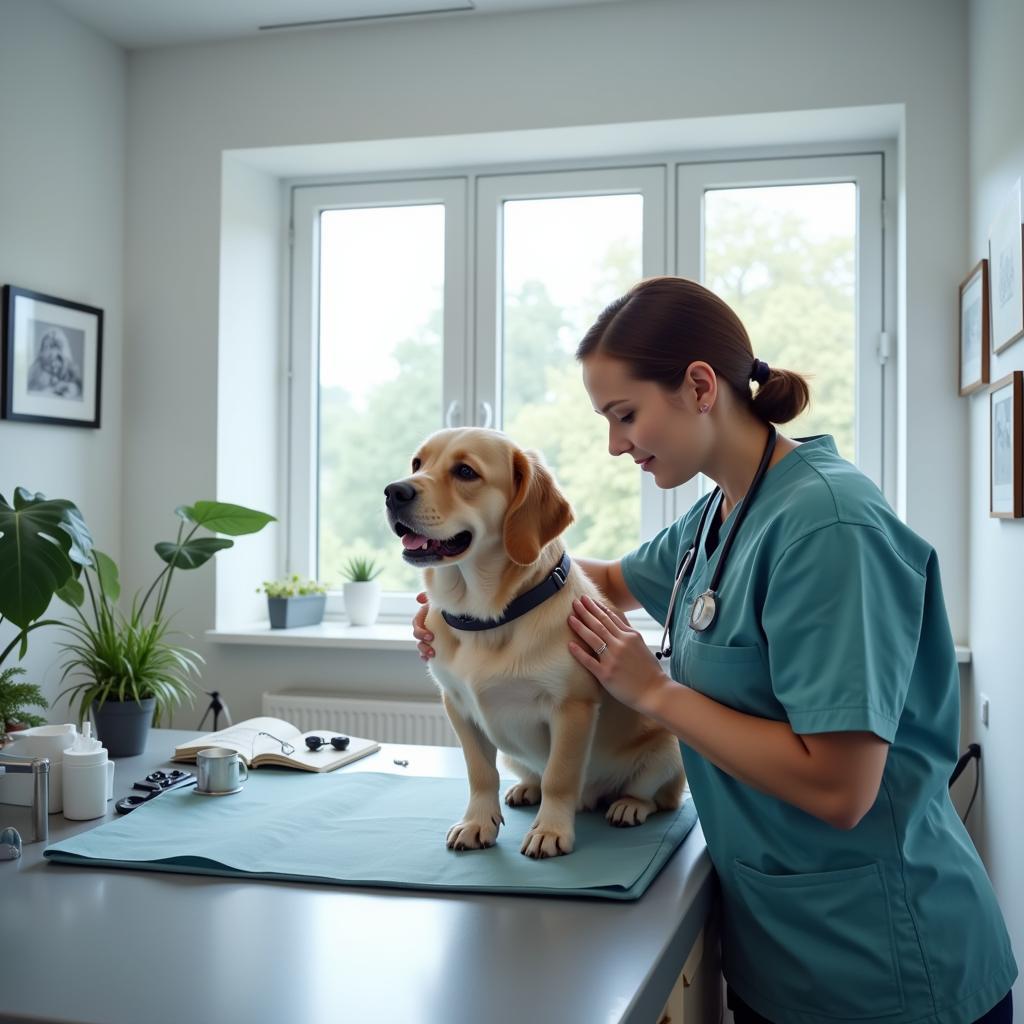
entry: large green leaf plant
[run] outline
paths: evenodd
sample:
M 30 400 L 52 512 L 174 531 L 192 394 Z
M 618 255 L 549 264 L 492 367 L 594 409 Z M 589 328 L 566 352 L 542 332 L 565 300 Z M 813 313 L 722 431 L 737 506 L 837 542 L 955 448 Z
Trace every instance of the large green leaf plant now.
M 186 699 L 191 704 L 194 696 L 189 677 L 198 674 L 202 656 L 175 641 L 165 608 L 174 571 L 197 569 L 234 542 L 226 537 L 195 535 L 201 528 L 216 534 L 238 536 L 258 532 L 275 518 L 269 514 L 224 502 L 200 501 L 174 510 L 180 521 L 176 541 L 156 543 L 155 551 L 165 564 L 144 595 L 140 589 L 134 596 L 126 614 L 118 606 L 121 591 L 118 567 L 108 555 L 94 549 L 80 577 L 72 576 L 58 589 L 58 595 L 75 610 L 77 618 L 62 623 L 71 638 L 60 645 L 66 656 L 61 680 L 77 676 L 77 680 L 57 697 L 69 696 L 78 706 L 77 715 L 80 726 L 94 703 L 155 699 L 153 724 L 157 725 Z
M 0 653 L 0 666 L 16 647 L 20 647 L 19 659 L 26 655 L 29 632 L 46 625 L 59 625 L 60 621 L 42 619 L 54 595 L 82 572 L 92 558 L 92 539 L 79 510 L 72 502 L 62 499 L 49 499 L 20 487 L 15 490 L 13 505 L 0 494 L 0 622 L 7 621 L 20 628 L 13 640 Z
M 0 743 L 8 725 L 34 726 L 44 724 L 44 718 L 26 711 L 31 706 L 46 708 L 48 704 L 37 685 L 16 681 L 25 671 L 19 667 L 3 667 L 3 663 L 19 648 L 18 659 L 27 653 L 29 634 L 35 629 L 49 625 L 62 625 L 58 619 L 42 619 L 55 593 L 80 574 L 91 558 L 92 540 L 80 512 L 72 502 L 61 499 L 51 500 L 18 487 L 13 494 L 13 504 L 0 494 L 0 623 L 8 622 L 19 628 L 13 640 L 0 651 Z

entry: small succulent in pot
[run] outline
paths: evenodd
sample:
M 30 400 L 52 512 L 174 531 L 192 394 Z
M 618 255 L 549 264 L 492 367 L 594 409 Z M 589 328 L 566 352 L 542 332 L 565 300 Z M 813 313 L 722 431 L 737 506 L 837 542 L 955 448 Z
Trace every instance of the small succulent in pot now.
M 357 557 L 349 558 L 341 571 L 348 582 L 370 582 L 380 575 L 384 568 L 377 568 L 375 559 L 371 557 Z
M 383 570 L 377 566 L 374 558 L 357 556 L 348 559 L 342 570 L 346 581 L 343 586 L 346 613 L 351 624 L 361 626 L 374 625 L 379 613 L 381 593 L 377 578 Z

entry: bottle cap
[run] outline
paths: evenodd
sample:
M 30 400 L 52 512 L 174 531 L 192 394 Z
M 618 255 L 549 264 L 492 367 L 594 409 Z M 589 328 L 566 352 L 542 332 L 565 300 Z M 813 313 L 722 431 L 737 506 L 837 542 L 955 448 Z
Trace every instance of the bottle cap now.
M 64 752 L 63 763 L 65 768 L 80 766 L 86 766 L 106 763 L 108 756 L 107 749 L 102 746 L 95 750 L 80 752 L 71 747 Z

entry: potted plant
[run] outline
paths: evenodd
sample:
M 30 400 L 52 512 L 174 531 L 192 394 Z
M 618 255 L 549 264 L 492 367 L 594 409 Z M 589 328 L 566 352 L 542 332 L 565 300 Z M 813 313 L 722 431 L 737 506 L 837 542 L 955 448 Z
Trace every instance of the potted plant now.
M 298 574 L 293 574 L 290 578 L 276 581 L 264 581 L 261 590 L 267 594 L 268 611 L 271 628 L 288 628 L 302 626 L 318 625 L 322 621 L 326 602 L 327 586 L 315 580 L 301 580 Z
M 42 619 L 55 593 L 79 574 L 90 556 L 92 540 L 80 512 L 72 502 L 64 499 L 50 499 L 20 487 L 15 489 L 12 505 L 0 494 L 0 622 L 9 621 L 20 630 L 0 653 L 0 738 L 17 727 L 33 727 L 45 724 L 45 719 L 23 710 L 34 705 L 46 709 L 48 704 L 37 686 L 14 680 L 25 671 L 20 668 L 3 668 L 3 664 L 19 647 L 18 658 L 23 658 L 27 651 L 29 634 L 39 627 L 62 624 L 57 620 Z
M 45 719 L 35 714 L 29 713 L 25 708 L 32 707 L 48 708 L 48 703 L 37 685 L 21 682 L 15 682 L 15 677 L 25 674 L 25 670 L 19 667 L 10 667 L 6 669 L 0 669 L 0 748 L 6 743 L 8 733 L 21 729 L 45 725 Z
M 200 568 L 220 550 L 232 547 L 234 541 L 220 536 L 194 536 L 200 528 L 232 537 L 257 532 L 275 518 L 262 512 L 222 502 L 202 501 L 174 510 L 180 520 L 176 541 L 158 543 L 154 549 L 165 565 L 143 596 L 137 591 L 126 614 L 119 609 L 120 585 L 118 569 L 112 558 L 93 548 L 80 581 L 72 578 L 58 593 L 73 608 L 77 618 L 62 623 L 71 639 L 60 645 L 67 656 L 63 668 L 62 681 L 73 675 L 80 679 L 61 693 L 78 704 L 77 716 L 79 727 L 91 710 L 98 735 L 112 756 L 133 756 L 144 751 L 150 725 L 157 725 L 186 699 L 191 704 L 194 695 L 189 678 L 198 674 L 201 655 L 172 641 L 171 617 L 164 611 L 174 571 Z
M 377 579 L 383 569 L 377 567 L 374 558 L 354 557 L 348 560 L 343 569 L 345 580 L 343 590 L 346 613 L 351 624 L 361 626 L 372 625 L 376 622 L 380 606 L 380 585 Z

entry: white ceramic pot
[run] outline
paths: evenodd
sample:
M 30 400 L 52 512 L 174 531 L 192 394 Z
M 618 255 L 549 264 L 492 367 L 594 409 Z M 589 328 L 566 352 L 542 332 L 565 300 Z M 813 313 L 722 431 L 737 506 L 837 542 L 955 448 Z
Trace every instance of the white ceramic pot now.
M 375 624 L 379 613 L 381 594 L 379 580 L 357 582 L 344 582 L 343 591 L 346 613 L 351 625 L 366 626 Z

